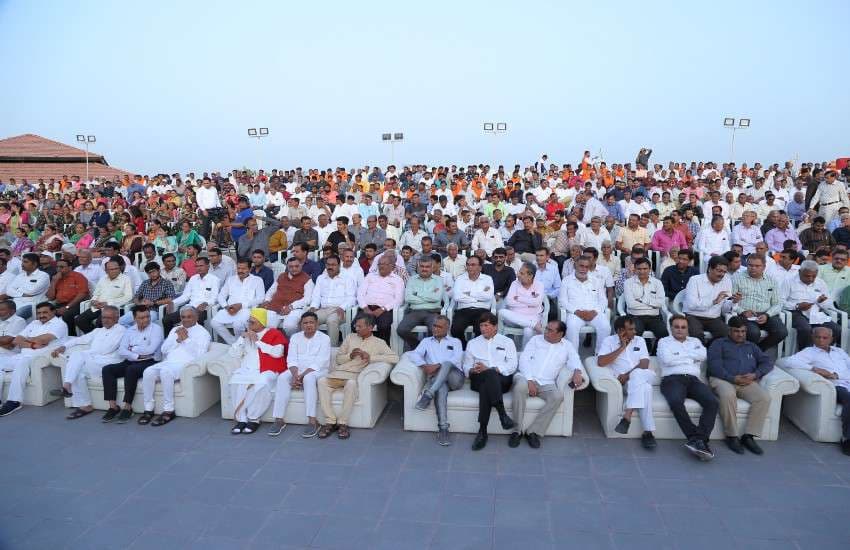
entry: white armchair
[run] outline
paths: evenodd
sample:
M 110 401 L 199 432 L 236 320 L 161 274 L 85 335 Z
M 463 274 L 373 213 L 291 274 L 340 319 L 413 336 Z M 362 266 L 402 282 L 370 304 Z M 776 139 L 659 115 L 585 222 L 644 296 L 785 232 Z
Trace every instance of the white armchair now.
M 185 366 L 181 374 L 181 379 L 175 382 L 175 412 L 177 416 L 194 418 L 200 415 L 218 401 L 217 389 L 214 378 L 207 373 L 207 363 L 213 358 L 226 351 L 225 345 L 213 343 L 206 354 Z M 105 410 L 110 406 L 104 398 L 102 377 L 88 378 L 88 384 L 94 409 Z M 144 412 L 144 408 L 142 384 L 140 379 L 133 403 L 133 410 L 138 413 Z M 66 358 L 63 354 L 56 358 L 48 357 L 44 360 L 55 366 L 64 373 Z M 162 412 L 162 391 L 158 384 L 155 394 L 156 403 L 155 408 L 157 413 Z M 123 378 L 119 378 L 117 385 L 119 403 L 123 398 Z M 71 349 L 74 351 L 87 349 L 79 345 Z M 71 399 L 65 399 L 65 407 L 71 407 Z M 58 387 L 61 387 L 61 380 Z
M 585 366 L 590 378 L 591 383 L 597 393 L 596 402 L 597 413 L 606 436 L 610 438 L 636 438 L 641 436 L 642 430 L 639 422 L 633 422 L 628 433 L 624 435 L 615 432 L 614 428 L 622 417 L 624 401 L 623 387 L 610 368 L 597 366 L 597 357 L 588 357 L 585 361 Z M 779 368 L 775 368 L 759 382 L 771 395 L 771 404 L 762 435 L 763 440 L 777 440 L 781 406 L 783 396 L 795 393 L 799 388 L 797 381 Z M 657 428 L 654 436 L 663 439 L 681 439 L 683 435 L 660 389 L 660 370 L 655 357 L 650 357 L 650 367 L 659 377 L 659 383 L 653 387 L 653 411 Z M 750 403 L 738 398 L 737 422 L 740 428 L 744 428 Z M 702 409 L 697 402 L 687 398 L 684 405 L 696 424 Z M 722 439 L 724 435 L 721 422 L 718 417 L 710 438 L 715 439 Z M 703 364 L 701 378 L 705 381 L 705 364 Z
M 805 369 L 792 368 L 788 363 L 787 359 L 783 358 L 777 362 L 777 366 L 798 381 L 801 391 L 787 397 L 784 412 L 793 424 L 815 441 L 822 442 L 836 442 L 841 440 L 842 430 L 840 414 L 841 406 L 837 405 L 835 386 L 830 382 L 815 372 Z
M 350 427 L 359 428 L 373 428 L 387 404 L 387 388 L 386 381 L 391 369 L 389 364 L 381 362 L 369 364 L 358 376 L 358 395 L 349 422 Z M 239 361 L 228 354 L 226 349 L 208 364 L 209 373 L 218 377 L 220 388 L 221 413 L 223 419 L 233 419 L 234 405 L 232 401 L 229 381 L 232 374 L 239 366 Z M 307 419 L 303 391 L 293 389 L 285 414 L 286 423 L 307 424 Z M 343 394 L 341 389 L 333 393 L 333 402 L 336 408 L 341 407 Z M 263 417 L 263 421 L 273 421 L 271 406 Z M 317 409 L 318 420 L 323 423 L 324 419 L 320 405 Z M 332 362 L 338 348 L 331 348 Z
M 433 405 L 424 411 L 416 410 L 415 405 L 425 384 L 425 376 L 422 370 L 411 362 L 406 352 L 392 371 L 389 378 L 392 382 L 403 387 L 403 426 L 406 431 L 437 431 L 436 413 Z M 471 391 L 468 378 L 462 389 L 449 392 L 447 401 L 448 417 L 451 432 L 474 433 L 478 432 L 478 393 Z M 555 415 L 545 435 L 571 436 L 573 427 L 574 390 L 568 387 L 572 375 L 562 368 L 556 381 L 557 388 L 564 392 L 564 400 Z M 540 398 L 530 397 L 527 404 L 526 426 L 531 424 L 544 403 Z M 487 431 L 496 434 L 508 433 L 499 423 L 497 415 L 493 414 Z M 503 395 L 505 406 L 510 415 L 512 405 L 511 391 Z M 585 389 L 588 385 L 588 374 L 582 368 L 583 384 L 577 390 Z
M 54 345 L 43 349 L 41 354 L 33 356 L 29 375 L 24 391 L 22 404 L 27 405 L 44 406 L 58 399 L 57 397 L 50 395 L 50 391 L 62 388 L 61 371 L 50 364 L 50 354 L 56 346 Z M 10 382 L 12 378 L 12 372 L 0 372 L 0 376 L 4 377 L 2 401 L 6 401 Z M 0 360 L 9 357 L 3 355 Z

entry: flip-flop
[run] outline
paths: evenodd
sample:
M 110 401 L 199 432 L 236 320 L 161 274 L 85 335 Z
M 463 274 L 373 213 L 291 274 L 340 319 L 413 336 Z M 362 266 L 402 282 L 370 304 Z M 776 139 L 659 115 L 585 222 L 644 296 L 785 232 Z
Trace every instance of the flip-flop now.
M 245 434 L 252 434 L 256 432 L 259 428 L 261 424 L 258 422 L 248 422 L 242 433 Z
M 162 426 L 174 420 L 176 416 L 174 412 L 168 411 L 161 414 L 151 422 L 152 425 L 157 427 Z
M 137 421 L 139 425 L 146 425 L 150 424 L 155 415 L 154 411 L 145 411 Z
M 85 410 L 78 408 L 72 412 L 68 415 L 66 417 L 67 420 L 72 420 L 81 418 L 85 416 L 94 412 L 94 409 L 89 410 Z
M 338 431 L 337 435 L 338 439 L 344 440 L 349 438 L 350 436 L 350 431 L 347 425 L 340 425 Z
M 238 422 L 231 430 L 231 434 L 236 435 L 243 433 L 244 430 L 246 426 L 246 423 L 242 422 Z

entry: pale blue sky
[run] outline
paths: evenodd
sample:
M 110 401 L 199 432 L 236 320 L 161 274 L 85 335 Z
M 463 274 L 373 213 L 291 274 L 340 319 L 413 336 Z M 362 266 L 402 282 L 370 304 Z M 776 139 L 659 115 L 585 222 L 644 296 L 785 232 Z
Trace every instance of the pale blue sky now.
M 111 164 L 136 172 L 202 171 L 256 165 L 259 153 L 264 168 L 346 166 L 389 163 L 389 146 L 380 142 L 381 131 L 405 131 L 406 141 L 395 149 L 395 163 L 533 162 L 544 150 L 554 162 L 576 162 L 584 149 L 602 150 L 609 161 L 629 161 L 643 144 L 654 148 L 653 160 L 728 160 L 730 135 L 722 126 L 723 116 L 750 115 L 753 126 L 736 137 L 736 161 L 745 161 L 820 160 L 850 154 L 849 2 L 672 2 L 394 1 L 265 2 L 157 1 L 141 2 L 0 0 L 0 61 L 4 77 L 0 92 L 0 137 L 32 132 L 71 144 L 76 133 L 97 134 L 97 147 Z M 483 121 L 507 121 L 509 134 L 493 138 L 480 130 Z M 268 126 L 272 135 L 259 145 L 247 137 L 247 127 Z

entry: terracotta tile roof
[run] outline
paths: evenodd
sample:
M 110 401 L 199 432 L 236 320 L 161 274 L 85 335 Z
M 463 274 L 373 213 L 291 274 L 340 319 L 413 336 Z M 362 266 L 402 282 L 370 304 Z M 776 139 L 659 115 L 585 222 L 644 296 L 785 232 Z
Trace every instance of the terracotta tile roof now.
M 25 134 L 0 140 L 0 180 L 5 181 L 11 178 L 18 180 L 27 179 L 31 182 L 43 179 L 79 176 L 84 179 L 86 174 L 86 154 L 85 150 L 32 134 Z M 109 166 L 103 155 L 90 151 L 88 155 L 90 177 L 118 177 L 132 173 Z

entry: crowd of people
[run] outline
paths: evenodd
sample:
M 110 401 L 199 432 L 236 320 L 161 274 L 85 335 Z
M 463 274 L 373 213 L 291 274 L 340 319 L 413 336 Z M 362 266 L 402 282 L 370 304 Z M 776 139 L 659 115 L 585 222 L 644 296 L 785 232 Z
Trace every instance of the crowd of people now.
M 468 382 L 479 395 L 479 430 L 472 449 L 486 447 L 490 414 L 494 408 L 513 448 L 524 439 L 535 449 L 564 397 L 554 380 L 566 368 L 573 388 L 583 383 L 579 351 L 583 348 L 617 376 L 626 391 L 625 408 L 615 431 L 626 433 L 637 412 L 645 449 L 655 448 L 650 356 L 657 358 L 661 390 L 685 436 L 687 449 L 703 461 L 714 457 L 708 438 L 719 414 L 730 450 L 762 454 L 758 442 L 771 398 L 758 383 L 784 354 L 793 368 L 810 369 L 835 384 L 838 403 L 843 405 L 843 453 L 850 455 L 850 358 L 840 344 L 847 339 L 846 312 L 850 312 L 850 228 L 849 167 L 830 163 L 755 165 L 706 162 L 650 164 L 651 150 L 642 149 L 634 163 L 608 165 L 586 152 L 579 163 L 556 165 L 545 155 L 524 167 L 426 166 L 345 168 L 140 176 L 114 181 L 68 177 L 0 182 L 0 350 L 11 379 L 0 417 L 19 411 L 33 358 L 40 354 L 65 360 L 62 387 L 54 391 L 74 404 L 68 419 L 82 418 L 94 411 L 86 380 L 101 377 L 108 407 L 103 422 L 129 422 L 138 381 L 142 380 L 144 411 L 136 422 L 160 427 L 174 420 L 174 386 L 184 366 L 207 351 L 212 340 L 224 341 L 241 364 L 230 381 L 236 412 L 233 434 L 255 434 L 270 406 L 274 420 L 267 434 L 280 435 L 292 390 L 303 390 L 309 422 L 302 436 L 350 438 L 348 421 L 358 393 L 357 375 L 372 362 L 396 363 L 403 352 L 426 374 L 426 386 L 415 407 L 435 407 L 440 445 L 450 445 L 446 396 Z M 546 403 L 528 426 L 524 420 L 528 397 L 540 397 Z M 745 428 L 739 433 L 735 415 L 738 397 L 751 403 Z M 686 397 L 699 401 L 703 414 L 695 426 L 684 408 Z M 162 386 L 163 412 L 154 414 L 156 383 Z M 331 397 L 339 389 L 345 397 L 336 411 Z M 118 401 L 117 378 L 124 379 L 123 401 Z M 511 411 L 503 405 L 506 392 L 513 394 Z

